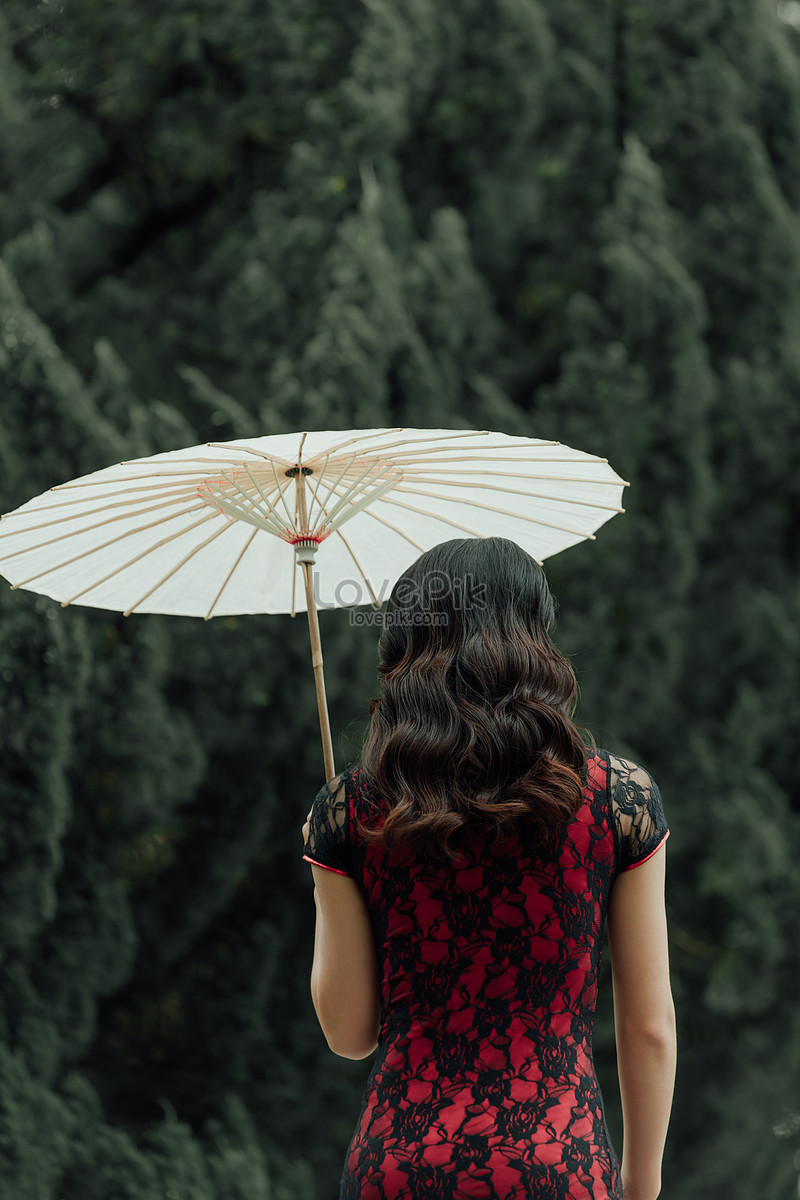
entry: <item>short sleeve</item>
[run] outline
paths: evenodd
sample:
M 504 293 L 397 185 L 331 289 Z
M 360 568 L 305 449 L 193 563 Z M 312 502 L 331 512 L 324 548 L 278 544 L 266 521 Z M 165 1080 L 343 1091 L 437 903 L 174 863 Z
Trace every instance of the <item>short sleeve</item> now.
M 610 770 L 609 783 L 618 852 L 618 871 L 624 871 L 636 867 L 652 856 L 668 838 L 669 832 L 658 787 L 650 774 L 643 767 L 610 754 L 609 759 Z
M 349 875 L 349 860 L 347 839 L 348 831 L 348 808 L 345 777 L 343 773 L 323 785 L 314 800 L 310 813 L 309 832 L 303 859 L 308 862 L 340 874 Z

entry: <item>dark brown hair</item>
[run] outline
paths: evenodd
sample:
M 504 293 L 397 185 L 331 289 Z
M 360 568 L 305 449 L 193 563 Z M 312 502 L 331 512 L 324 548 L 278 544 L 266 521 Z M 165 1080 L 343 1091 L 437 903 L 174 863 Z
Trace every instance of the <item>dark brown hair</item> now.
M 382 827 L 358 826 L 366 840 L 430 851 L 436 858 L 455 858 L 454 846 L 470 833 L 488 832 L 494 844 L 503 841 L 524 825 L 539 841 L 547 841 L 564 821 L 577 814 L 582 798 L 581 774 L 586 762 L 585 741 L 571 719 L 577 692 L 575 673 L 547 635 L 556 610 L 543 570 L 534 559 L 509 539 L 495 537 L 448 540 L 423 554 L 399 577 L 387 605 L 379 648 L 380 699 L 370 701 L 371 721 L 362 747 L 361 778 L 364 785 L 389 806 Z

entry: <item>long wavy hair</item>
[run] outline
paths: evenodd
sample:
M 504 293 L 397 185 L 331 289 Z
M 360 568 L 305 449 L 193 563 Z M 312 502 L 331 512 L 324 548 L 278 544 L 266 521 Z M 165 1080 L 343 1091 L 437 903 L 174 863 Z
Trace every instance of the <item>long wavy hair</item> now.
M 576 815 L 582 800 L 581 773 L 586 763 L 585 739 L 571 719 L 578 689 L 573 669 L 548 637 L 556 609 L 542 567 L 515 543 L 501 537 L 455 539 L 436 546 L 416 560 L 397 581 L 387 605 L 379 648 L 380 699 L 370 700 L 371 721 L 362 746 L 361 779 L 389 808 L 382 826 L 358 826 L 366 841 L 409 847 L 453 860 L 465 836 L 487 832 L 495 845 L 525 828 L 539 842 L 548 842 L 562 823 Z

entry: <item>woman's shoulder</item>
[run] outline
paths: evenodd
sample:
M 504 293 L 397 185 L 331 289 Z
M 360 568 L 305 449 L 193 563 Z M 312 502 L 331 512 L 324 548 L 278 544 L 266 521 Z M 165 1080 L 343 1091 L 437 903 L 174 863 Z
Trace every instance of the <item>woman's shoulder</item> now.
M 590 780 L 596 782 L 600 781 L 613 792 L 618 785 L 635 785 L 647 787 L 653 786 L 654 782 L 651 774 L 645 767 L 608 749 L 586 744 L 586 770 Z
M 345 802 L 349 812 L 363 820 L 371 815 L 376 816 L 385 815 L 386 807 L 371 784 L 367 773 L 360 760 L 348 764 L 329 785 L 335 782 L 339 786 L 336 794 L 339 800 Z
M 645 861 L 659 848 L 669 835 L 669 828 L 658 785 L 649 770 L 637 762 L 612 754 L 610 758 L 609 792 L 614 825 L 618 843 L 619 869 L 625 871 Z
M 614 796 L 620 793 L 639 795 L 645 795 L 657 790 L 657 786 L 653 777 L 649 770 L 639 763 L 612 752 L 605 751 L 609 775 L 609 789 Z

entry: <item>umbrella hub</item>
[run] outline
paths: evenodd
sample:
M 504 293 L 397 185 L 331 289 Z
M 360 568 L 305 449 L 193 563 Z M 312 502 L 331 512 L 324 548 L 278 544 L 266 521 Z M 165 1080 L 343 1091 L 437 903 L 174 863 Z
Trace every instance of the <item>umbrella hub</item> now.
M 315 539 L 307 538 L 298 538 L 292 543 L 295 551 L 297 563 L 309 563 L 313 564 L 315 562 L 318 543 Z

